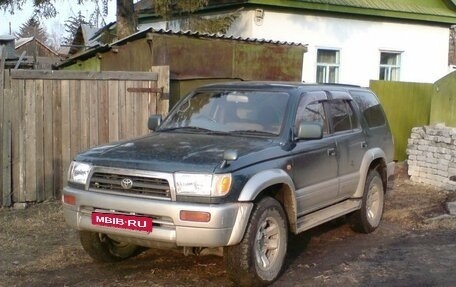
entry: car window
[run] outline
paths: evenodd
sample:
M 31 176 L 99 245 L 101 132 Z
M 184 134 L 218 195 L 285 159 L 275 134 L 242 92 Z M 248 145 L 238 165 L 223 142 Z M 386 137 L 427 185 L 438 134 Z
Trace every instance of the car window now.
M 300 102 L 297 112 L 295 123 L 295 127 L 298 127 L 299 123 L 303 121 L 318 123 L 322 126 L 324 134 L 328 134 L 329 129 L 328 128 L 327 120 L 324 108 L 322 101 L 314 101 L 309 103 L 308 104 L 304 97 Z
M 171 129 L 188 131 L 190 128 L 194 130 L 203 130 L 207 132 L 245 132 L 261 134 L 279 135 L 282 127 L 289 96 L 288 93 L 264 91 L 212 91 L 196 93 L 188 97 L 177 106 L 172 111 L 161 127 L 161 130 Z
M 377 98 L 374 94 L 367 91 L 350 91 L 350 93 L 358 105 L 369 127 L 375 127 L 384 125 L 386 122 L 383 111 Z
M 357 118 L 349 101 L 343 100 L 334 100 L 329 103 L 330 113 L 330 117 L 332 128 L 334 132 L 339 132 L 351 130 L 358 128 L 359 126 Z

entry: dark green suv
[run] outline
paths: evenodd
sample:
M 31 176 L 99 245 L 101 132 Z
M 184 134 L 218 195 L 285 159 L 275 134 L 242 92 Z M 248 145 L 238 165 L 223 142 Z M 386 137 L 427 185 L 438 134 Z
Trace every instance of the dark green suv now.
M 384 113 L 377 98 L 370 90 L 354 86 L 264 82 L 239 82 L 204 86 L 191 93 L 179 102 L 162 122 L 161 117 L 152 115 L 148 125 L 153 132 L 143 137 L 93 148 L 76 156 L 70 167 L 67 187 L 63 190 L 64 215 L 67 222 L 79 230 L 82 245 L 90 256 L 99 261 L 116 261 L 134 256 L 146 248 L 181 248 L 185 254 L 222 254 L 230 278 L 239 285 L 265 285 L 275 280 L 283 269 L 289 234 L 297 234 L 340 216 L 345 216 L 355 231 L 370 233 L 378 227 L 383 213 L 384 197 L 388 180 L 394 171 L 392 136 Z

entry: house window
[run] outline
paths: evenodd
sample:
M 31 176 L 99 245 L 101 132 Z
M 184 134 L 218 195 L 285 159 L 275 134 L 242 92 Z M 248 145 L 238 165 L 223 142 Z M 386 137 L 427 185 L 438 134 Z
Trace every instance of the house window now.
M 318 83 L 337 83 L 339 79 L 339 51 L 337 50 L 317 49 L 317 64 L 316 79 Z
M 397 52 L 381 52 L 380 57 L 380 69 L 379 78 L 380 80 L 393 81 L 397 81 L 399 80 L 400 70 L 400 58 L 401 54 Z

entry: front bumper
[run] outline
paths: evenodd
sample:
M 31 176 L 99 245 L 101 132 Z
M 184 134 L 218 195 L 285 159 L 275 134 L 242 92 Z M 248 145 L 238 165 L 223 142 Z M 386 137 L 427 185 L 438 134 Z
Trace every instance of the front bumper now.
M 238 244 L 241 241 L 253 206 L 250 202 L 240 202 L 224 204 L 208 204 L 184 203 L 172 201 L 158 200 L 86 191 L 66 186 L 63 190 L 63 196 L 72 196 L 76 199 L 74 205 L 63 203 L 64 216 L 67 223 L 77 229 L 103 233 L 114 236 L 126 238 L 139 242 L 155 241 L 159 243 L 170 243 L 176 246 L 203 247 L 218 247 Z M 96 211 L 148 216 L 153 218 L 153 231 L 149 233 L 130 230 L 99 226 L 91 224 L 91 214 Z M 211 214 L 210 222 L 200 222 L 182 221 L 179 214 L 181 210 L 207 212 Z

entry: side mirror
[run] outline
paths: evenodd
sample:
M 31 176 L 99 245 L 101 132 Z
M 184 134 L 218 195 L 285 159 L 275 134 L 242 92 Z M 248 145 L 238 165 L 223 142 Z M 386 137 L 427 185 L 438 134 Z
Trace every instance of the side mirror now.
M 160 115 L 153 115 L 149 117 L 148 122 L 148 129 L 152 131 L 158 130 L 157 129 L 160 125 L 162 120 L 162 116 Z
M 238 156 L 238 154 L 236 150 L 225 150 L 223 154 L 223 160 L 229 161 L 233 161 L 237 160 Z
M 303 121 L 299 123 L 297 134 L 296 132 L 297 139 L 302 139 L 306 140 L 315 139 L 321 139 L 323 136 L 323 129 L 321 125 L 317 123 L 313 122 L 312 122 Z
M 230 162 L 237 160 L 238 156 L 238 154 L 236 150 L 225 150 L 223 154 L 223 161 L 220 167 L 221 168 L 223 168 L 229 165 L 229 161 Z

